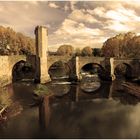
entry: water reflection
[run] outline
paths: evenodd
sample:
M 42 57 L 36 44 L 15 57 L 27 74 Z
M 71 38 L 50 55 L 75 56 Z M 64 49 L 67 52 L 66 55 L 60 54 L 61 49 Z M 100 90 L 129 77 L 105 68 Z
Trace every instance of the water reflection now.
M 92 91 L 88 92 L 87 93 L 84 89 L 83 91 L 83 84 L 84 84 L 86 83 L 74 84 L 66 84 L 68 83 L 60 85 L 51 83 L 52 84 L 48 85 L 49 88 L 56 98 L 54 102 L 58 101 L 62 102 L 63 101 L 67 102 L 68 101 L 73 101 L 84 100 L 88 100 L 98 98 L 109 98 L 110 95 L 111 97 L 111 95 L 110 91 L 111 92 L 110 88 L 112 88 L 112 86 L 111 82 L 101 82 L 100 85 L 97 84 L 98 89 L 95 89 L 94 84 L 92 88 L 91 86 Z M 88 87 L 88 84 L 87 85 Z
M 51 107 L 51 116 L 49 121 L 49 125 L 47 125 L 46 132 L 44 136 L 44 137 L 49 138 L 139 138 L 140 136 L 140 129 L 139 131 L 140 125 L 140 119 L 136 116 L 139 116 L 140 112 L 139 110 L 140 104 L 135 105 L 137 106 L 128 105 L 124 105 L 119 102 L 119 101 L 103 99 L 94 99 L 94 100 L 78 102 L 68 102 L 56 104 L 52 104 Z
M 137 125 L 135 119 L 133 122 L 133 118 L 136 119 L 135 115 L 140 113 L 138 109 L 140 106 L 139 100 L 134 96 L 130 95 L 122 90 L 121 84 L 123 81 L 119 80 L 118 82 L 117 80 L 113 82 L 101 82 L 101 85 L 99 89 L 91 93 L 84 92 L 80 87 L 80 85 L 66 85 L 70 87 L 69 93 L 65 94 L 59 98 L 54 98 L 50 104 L 48 97 L 43 104 L 47 104 L 47 111 L 45 111 L 45 106 L 43 106 L 45 112 L 48 112 L 49 115 L 45 115 L 44 121 L 43 125 L 47 119 L 47 125 L 43 126 L 46 128 L 43 137 L 48 138 L 135 138 L 139 137 L 139 131 L 133 133 L 133 130 L 138 129 L 139 125 Z M 133 126 L 133 128 L 130 127 Z
M 101 85 L 100 80 L 98 77 L 98 75 L 86 75 L 86 77 L 83 77 L 80 83 L 80 86 L 83 91 L 87 92 L 91 92 L 95 91 L 100 88 Z
M 108 82 L 100 81 L 100 85 L 98 89 L 89 93 L 82 90 L 80 84 L 74 84 L 67 82 L 58 82 L 54 81 L 46 85 L 54 95 L 46 96 L 43 101 L 38 107 L 30 108 L 29 104 L 33 103 L 33 89 L 37 86 L 30 83 L 17 83 L 13 84 L 10 88 L 6 88 L 2 91 L 3 93 L 7 92 L 7 96 L 9 93 L 9 99 L 15 102 L 18 101 L 23 108 L 23 111 L 18 115 L 8 120 L 4 126 L 0 126 L 2 130 L 0 133 L 0 138 L 140 138 L 140 120 L 138 117 L 140 113 L 139 109 L 140 107 L 139 99 L 123 91 L 121 84 L 124 80 L 117 80 L 113 82 Z M 0 100 L 4 101 L 2 96 L 0 96 Z M 15 133 L 15 130 L 18 126 L 18 129 Z
M 97 83 L 96 87 L 94 86 L 95 82 L 92 86 L 91 84 L 90 92 L 88 92 L 85 90 L 82 89 L 86 87 L 87 86 L 88 88 L 88 82 L 86 85 L 86 81 L 84 84 L 84 82 L 79 84 L 71 84 L 67 82 L 65 84 L 64 80 L 63 82 L 58 82 L 60 84 L 56 84 L 57 82 L 53 82 L 48 85 L 48 87 L 52 93 L 53 93 L 55 97 L 54 102 L 61 102 L 74 101 L 89 100 L 99 98 L 105 98 L 117 100 L 121 101 L 121 103 L 126 104 L 136 104 L 140 101 L 134 96 L 129 94 L 124 91 L 122 86 L 120 85 L 125 81 L 123 80 L 116 80 L 112 82 L 110 82 L 100 81 L 100 84 Z

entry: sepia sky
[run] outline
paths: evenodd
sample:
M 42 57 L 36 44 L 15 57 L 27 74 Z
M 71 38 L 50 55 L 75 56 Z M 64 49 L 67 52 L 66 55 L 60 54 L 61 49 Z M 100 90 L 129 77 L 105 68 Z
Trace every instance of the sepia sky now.
M 101 47 L 103 42 L 108 38 L 120 33 L 131 31 L 133 32 L 140 33 L 140 1 L 136 0 L 131 1 L 127 1 L 122 1 L 49 1 L 51 2 L 45 1 L 23 1 L 19 2 L 17 1 L 12 1 L 8 2 L 0 1 L 0 24 L 6 27 L 8 26 L 12 27 L 15 31 L 24 33 L 25 34 L 34 37 L 34 30 L 35 26 L 40 25 L 44 25 L 48 27 L 49 35 L 49 49 L 53 51 L 57 49 L 61 44 L 71 44 L 75 47 L 83 47 L 87 46 L 94 47 Z

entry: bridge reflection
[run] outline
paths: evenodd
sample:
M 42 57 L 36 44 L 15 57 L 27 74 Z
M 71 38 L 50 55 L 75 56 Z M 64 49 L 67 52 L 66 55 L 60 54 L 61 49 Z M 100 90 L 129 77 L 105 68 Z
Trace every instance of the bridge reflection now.
M 83 91 L 80 86 L 79 84 L 71 85 L 69 84 L 65 85 L 65 89 L 68 89 L 63 91 L 66 93 L 62 94 L 61 92 L 60 97 L 57 92 L 57 88 L 53 85 L 53 91 L 52 89 L 54 95 L 52 96 L 44 97 L 44 99 L 40 107 L 39 108 L 40 115 L 39 115 L 42 126 L 46 128 L 50 127 L 50 119 L 55 116 L 53 116 L 51 115 L 56 115 L 55 117 L 57 118 L 57 114 L 58 116 L 60 112 L 66 109 L 66 105 L 67 106 L 67 110 L 71 111 L 75 110 L 75 106 L 77 108 L 77 112 L 81 110 L 83 108 L 87 108 L 82 105 L 88 102 L 93 102 L 98 100 L 102 101 L 107 100 L 111 100 L 119 102 L 122 104 L 136 104 L 140 101 L 137 98 L 124 92 L 122 88 L 121 83 L 125 81 L 122 80 L 122 81 L 115 80 L 114 82 L 101 82 L 101 85 L 98 90 L 88 93 Z M 61 106 L 62 108 L 57 110 L 57 106 Z M 64 89 L 64 84 L 62 87 L 62 85 L 58 87 Z M 64 117 L 66 115 L 64 111 L 63 113 Z M 50 84 L 50 89 L 52 88 Z M 56 91 L 54 90 L 55 88 L 56 90 Z M 78 119 L 77 116 L 76 119 Z M 55 106 L 55 111 L 54 109 Z M 67 90 L 67 94 L 66 92 Z M 77 105 L 78 103 L 78 107 Z
M 14 86 L 10 86 L 10 88 L 6 88 L 2 91 L 3 95 L 12 94 L 14 101 L 18 101 L 20 105 L 18 109 L 19 111 L 21 106 L 24 110 L 19 117 L 18 115 L 15 120 L 11 126 L 8 133 L 13 136 L 17 135 L 17 132 L 13 131 L 13 124 L 18 125 L 21 129 L 16 131 L 21 132 L 18 135 L 23 135 L 23 138 L 25 138 L 25 133 L 23 133 L 23 130 L 29 134 L 34 130 L 35 126 L 43 128 L 33 132 L 41 138 L 85 138 L 91 135 L 91 138 L 100 138 L 101 134 L 105 137 L 106 136 L 111 136 L 113 137 L 116 133 L 116 129 L 118 133 L 122 124 L 122 130 L 121 128 L 120 135 L 123 130 L 125 125 L 127 129 L 130 123 L 130 129 L 132 126 L 129 119 L 127 115 L 133 116 L 134 110 L 138 117 L 139 109 L 139 100 L 135 97 L 123 91 L 122 90 L 121 83 L 124 81 L 116 80 L 112 82 L 101 82 L 101 87 L 96 91 L 89 93 L 84 92 L 81 88 L 79 84 L 72 84 L 68 83 L 64 85 L 55 85 L 55 84 L 51 87 L 52 83 L 47 86 L 54 90 L 49 90 L 55 95 L 45 96 L 42 102 L 39 106 L 31 108 L 29 106 L 30 103 L 32 103 L 32 94 L 30 94 L 34 88 L 34 87 L 31 88 L 32 83 L 18 83 L 14 83 Z M 115 128 L 112 130 L 112 119 L 115 124 Z M 57 93 L 58 87 L 62 89 Z M 59 97 L 58 93 L 62 93 L 60 92 L 64 92 Z M 6 130 L 5 137 L 9 136 L 8 135 Z M 106 131 L 102 131 L 103 126 L 104 127 Z M 29 125 L 28 129 L 24 124 Z M 131 121 L 133 125 L 135 119 Z M 41 130 L 41 134 L 37 134 L 40 132 Z M 36 116 L 32 115 L 35 113 Z M 33 111 L 35 108 L 35 112 Z M 16 123 L 16 119 L 18 120 Z

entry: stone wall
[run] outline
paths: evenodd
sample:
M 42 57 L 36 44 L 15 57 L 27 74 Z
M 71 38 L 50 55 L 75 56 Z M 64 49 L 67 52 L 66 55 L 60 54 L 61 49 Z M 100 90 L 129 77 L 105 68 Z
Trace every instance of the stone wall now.
M 0 86 L 2 86 L 8 84 L 10 81 L 10 76 L 9 78 L 10 73 L 9 66 L 9 57 L 7 56 L 0 56 Z
M 19 55 L 15 56 L 17 55 L 13 56 L 0 56 L 0 86 L 3 86 L 8 84 L 12 82 L 12 72 L 14 65 L 18 62 L 22 60 L 26 61 L 26 56 Z

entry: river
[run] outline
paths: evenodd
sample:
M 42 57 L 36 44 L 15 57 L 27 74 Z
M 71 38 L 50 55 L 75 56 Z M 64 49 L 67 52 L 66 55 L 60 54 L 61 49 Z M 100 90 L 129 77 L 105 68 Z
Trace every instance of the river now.
M 91 92 L 85 92 L 83 89 L 81 84 L 77 83 L 72 84 L 68 82 L 64 83 L 64 82 L 53 81 L 47 85 L 50 91 L 55 95 L 53 103 L 50 104 L 47 109 L 48 113 L 46 118 L 48 122 L 47 128 L 42 128 L 42 125 L 40 124 L 39 111 L 39 107 L 37 106 L 31 107 L 30 105 L 34 103 L 33 96 L 33 89 L 37 86 L 31 82 L 24 82 L 14 83 L 5 87 L 0 90 L 1 92 L 0 100 L 3 104 L 8 103 L 16 104 L 16 112 L 12 112 L 12 117 L 8 118 L 5 122 L 1 123 L 0 128 L 0 138 L 140 138 L 140 117 L 139 119 L 140 111 L 140 105 L 139 101 L 136 97 L 124 92 L 122 89 L 121 84 L 124 80 L 116 80 L 112 82 L 105 82 L 101 81 L 101 87 L 95 91 Z

